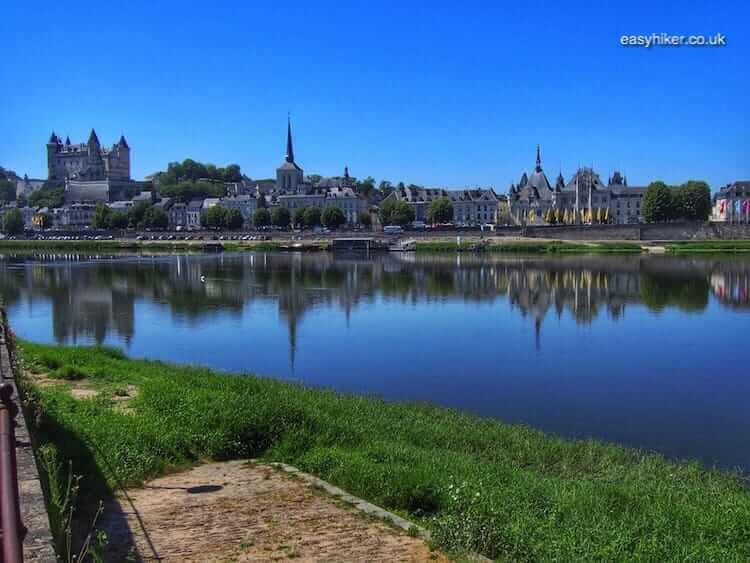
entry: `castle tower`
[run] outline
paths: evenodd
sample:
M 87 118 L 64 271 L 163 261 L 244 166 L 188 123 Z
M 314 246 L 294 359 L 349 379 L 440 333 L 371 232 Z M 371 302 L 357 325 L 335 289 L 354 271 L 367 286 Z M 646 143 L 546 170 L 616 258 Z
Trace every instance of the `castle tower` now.
M 61 148 L 60 139 L 53 130 L 46 146 L 47 150 L 48 170 L 48 180 L 60 180 L 63 178 L 58 178 L 57 165 L 57 154 Z
M 110 172 L 111 176 L 122 179 L 130 180 L 130 148 L 123 134 L 121 136 L 113 151 L 115 158 L 111 160 L 111 167 Z
M 87 144 L 88 155 L 90 163 L 97 162 L 101 160 L 101 148 L 98 137 L 94 129 L 92 128 Z

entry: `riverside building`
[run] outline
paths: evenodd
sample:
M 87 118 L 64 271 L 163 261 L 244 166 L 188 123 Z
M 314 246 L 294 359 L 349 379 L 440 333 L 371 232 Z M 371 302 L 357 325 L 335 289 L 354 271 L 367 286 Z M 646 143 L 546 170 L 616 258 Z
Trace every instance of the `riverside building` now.
M 566 184 L 561 171 L 553 184 L 548 179 L 542 168 L 540 147 L 537 147 L 536 164 L 531 174 L 524 172 L 517 184 L 511 184 L 508 194 L 509 209 L 512 222 L 516 224 L 557 224 L 604 223 L 627 224 L 642 222 L 641 203 L 646 188 L 628 186 L 626 178 L 617 170 L 612 174 L 605 185 L 598 174 L 590 167 L 579 168 Z

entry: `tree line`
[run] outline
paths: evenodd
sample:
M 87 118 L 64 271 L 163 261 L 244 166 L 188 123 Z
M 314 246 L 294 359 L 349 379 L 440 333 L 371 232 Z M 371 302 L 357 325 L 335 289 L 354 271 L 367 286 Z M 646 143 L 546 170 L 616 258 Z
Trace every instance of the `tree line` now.
M 707 220 L 711 209 L 711 198 L 710 189 L 707 182 L 691 180 L 678 186 L 668 186 L 662 181 L 651 182 L 646 190 L 641 205 L 641 212 L 644 219 L 650 223 L 680 220 L 698 220 L 703 221 Z

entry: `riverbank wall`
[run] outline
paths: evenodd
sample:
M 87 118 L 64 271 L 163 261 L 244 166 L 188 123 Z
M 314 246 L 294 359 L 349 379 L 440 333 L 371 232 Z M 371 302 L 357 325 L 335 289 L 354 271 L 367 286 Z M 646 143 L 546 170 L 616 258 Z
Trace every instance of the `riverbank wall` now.
M 678 223 L 624 225 L 587 225 L 575 226 L 571 225 L 551 226 L 528 226 L 524 229 L 518 228 L 518 236 L 537 238 L 568 240 L 623 240 L 646 241 L 679 241 L 702 240 L 737 240 L 750 238 L 750 225 L 730 224 L 707 222 L 682 222 Z
M 21 406 L 21 402 L 15 378 L 16 370 L 13 346 L 13 337 L 8 325 L 5 310 L 0 307 L 0 379 L 2 384 L 10 384 L 14 391 L 12 399 L 20 410 L 15 418 L 15 436 L 16 442 L 15 455 L 20 503 L 21 521 L 26 530 L 22 546 L 24 561 L 36 563 L 52 563 L 57 561 L 54 550 L 52 536 L 40 476 L 33 451 L 31 438 Z

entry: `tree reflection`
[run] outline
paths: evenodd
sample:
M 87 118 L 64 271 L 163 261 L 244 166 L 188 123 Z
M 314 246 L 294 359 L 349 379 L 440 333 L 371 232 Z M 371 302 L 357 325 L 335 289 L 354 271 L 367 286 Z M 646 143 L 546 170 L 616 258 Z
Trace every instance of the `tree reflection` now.
M 702 312 L 713 294 L 721 305 L 749 309 L 750 260 L 744 259 L 723 260 L 641 256 L 611 257 L 589 256 L 559 257 L 530 257 L 485 255 L 429 256 L 390 253 L 378 255 L 369 260 L 323 254 L 251 253 L 214 256 L 108 257 L 41 255 L 6 255 L 0 257 L 0 293 L 8 306 L 45 300 L 51 304 L 54 339 L 63 343 L 73 343 L 84 337 L 101 344 L 111 332 L 128 343 L 136 332 L 135 301 L 144 300 L 161 306 L 181 323 L 203 323 L 216 313 L 239 315 L 255 300 L 274 303 L 288 327 L 292 363 L 296 349 L 297 327 L 307 312 L 317 307 L 341 310 L 347 316 L 363 302 L 388 301 L 415 303 L 447 300 L 490 303 L 506 299 L 512 310 L 533 322 L 538 340 L 546 315 L 570 315 L 577 323 L 588 324 L 604 313 L 614 322 L 625 316 L 628 306 L 641 304 L 656 312 L 673 307 L 686 312 Z

